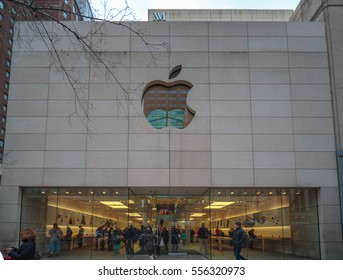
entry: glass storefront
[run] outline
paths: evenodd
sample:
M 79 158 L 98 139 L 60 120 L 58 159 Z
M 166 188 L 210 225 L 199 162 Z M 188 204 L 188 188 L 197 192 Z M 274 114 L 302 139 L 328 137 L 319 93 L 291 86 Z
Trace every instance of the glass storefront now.
M 147 253 L 141 245 L 142 227 L 150 225 L 157 236 L 161 237 L 156 243 L 157 258 L 166 259 L 234 259 L 231 232 L 236 221 L 240 221 L 247 234 L 246 242 L 241 254 L 249 259 L 320 259 L 317 204 L 317 190 L 308 188 L 294 189 L 267 188 L 263 189 L 247 188 L 219 188 L 201 189 L 191 192 L 174 189 L 172 193 L 163 191 L 163 188 L 147 189 L 109 188 L 23 188 L 21 220 L 21 229 L 32 228 L 37 232 L 37 247 L 43 254 L 43 258 L 76 259 L 139 259 Z M 55 222 L 62 233 L 62 239 L 52 244 L 49 232 Z M 203 223 L 210 233 L 206 245 L 199 239 L 197 233 Z M 160 239 L 164 239 L 164 244 L 160 244 Z M 48 256 L 51 251 L 54 255 Z

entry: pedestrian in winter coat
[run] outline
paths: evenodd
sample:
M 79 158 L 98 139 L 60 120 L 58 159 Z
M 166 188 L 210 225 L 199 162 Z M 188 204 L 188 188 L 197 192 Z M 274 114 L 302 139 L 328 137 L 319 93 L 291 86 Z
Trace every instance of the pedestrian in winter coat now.
M 236 222 L 234 226 L 235 228 L 232 235 L 232 240 L 234 247 L 234 255 L 236 258 L 236 260 L 245 260 L 247 259 L 240 255 L 240 253 L 246 238 L 246 234 L 244 230 L 241 228 L 241 224 L 240 222 Z
M 150 258 L 150 259 L 154 259 L 154 251 L 156 240 L 157 239 L 155 234 L 153 232 L 150 226 L 148 226 L 146 230 L 145 239 L 145 248 Z
M 20 234 L 22 242 L 23 242 L 19 249 L 17 248 L 7 248 L 6 251 L 8 255 L 11 259 L 18 260 L 32 260 L 35 258 L 36 246 L 35 239 L 36 241 L 36 235 L 34 231 L 30 229 L 26 229 L 20 232 L 22 233 Z

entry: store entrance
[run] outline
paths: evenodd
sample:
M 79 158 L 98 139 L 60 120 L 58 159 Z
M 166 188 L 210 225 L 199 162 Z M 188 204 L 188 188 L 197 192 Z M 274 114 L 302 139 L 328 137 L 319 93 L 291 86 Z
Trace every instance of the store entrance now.
M 206 258 L 210 258 L 210 248 L 209 244 L 204 248 L 200 248 L 197 238 L 197 231 L 203 222 L 210 229 L 209 190 L 200 188 L 191 190 L 180 189 L 166 190 L 162 188 L 147 189 L 137 188 L 129 190 L 129 224 L 134 226 L 137 229 L 143 229 L 147 226 L 151 226 L 157 237 L 157 248 L 156 252 L 158 255 L 171 257 L 195 255 L 200 255 Z

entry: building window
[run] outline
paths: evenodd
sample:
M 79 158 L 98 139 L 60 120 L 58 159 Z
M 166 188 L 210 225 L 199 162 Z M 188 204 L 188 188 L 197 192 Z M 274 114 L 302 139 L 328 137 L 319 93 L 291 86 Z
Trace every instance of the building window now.
M 4 19 L 3 18 L 3 16 L 0 12 L 0 20 Z
M 13 43 L 13 41 L 10 37 L 8 40 L 9 45 L 12 45 Z
M 2 140 L 0 140 L 0 147 L 4 147 L 4 141 Z
M 7 67 L 10 67 L 11 65 L 11 61 L 9 60 L 8 59 L 6 63 Z
M 68 0 L 64 0 L 64 3 L 68 5 Z
M 9 48 L 7 51 L 8 56 L 11 57 L 12 52 Z
M 68 18 L 68 14 L 65 12 L 63 12 L 63 16 L 66 20 Z
M 6 121 L 6 117 L 4 116 L 2 116 L 2 123 L 4 123 L 5 125 Z
M 16 12 L 15 8 L 12 4 L 12 6 L 11 10 L 12 14 L 15 14 Z
M 12 16 L 10 20 L 12 25 L 13 23 L 14 25 L 14 18 Z
M 5 129 L 3 128 L 0 129 L 0 134 L 3 135 L 5 135 Z
M 0 0 L 0 9 L 3 9 L 4 5 L 3 7 L 3 2 Z
M 5 77 L 8 78 L 10 78 L 10 72 L 8 71 L 5 72 Z
M 9 87 L 9 83 L 7 82 L 6 81 L 4 86 L 6 90 L 7 89 L 8 91 Z
M 9 33 L 12 34 L 13 34 L 13 30 L 12 26 L 9 30 Z
M 7 106 L 5 105 L 3 105 L 3 111 L 6 112 L 7 112 Z
M 8 100 L 8 95 L 5 93 L 3 97 L 4 100 Z

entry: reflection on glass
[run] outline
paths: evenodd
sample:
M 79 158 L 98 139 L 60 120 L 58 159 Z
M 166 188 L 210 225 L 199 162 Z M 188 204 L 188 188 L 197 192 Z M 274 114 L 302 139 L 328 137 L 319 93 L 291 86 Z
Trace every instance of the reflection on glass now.
M 49 231 L 55 222 L 64 234 L 59 259 L 100 259 L 117 258 L 126 259 L 125 229 L 131 226 L 136 230 L 137 237 L 132 246 L 133 252 L 129 257 L 140 253 L 139 232 L 143 226 L 150 225 L 158 237 L 161 233 L 161 229 L 165 228 L 170 234 L 173 227 L 180 231 L 177 252 L 186 255 L 201 255 L 205 258 L 218 259 L 233 259 L 231 233 L 236 221 L 241 222 L 244 230 L 250 235 L 241 254 L 250 259 L 320 259 L 316 189 L 253 189 L 237 188 L 209 189 L 200 195 L 190 195 L 180 188 L 180 195 L 161 194 L 147 191 L 137 194 L 127 188 L 92 189 L 88 188 L 23 188 L 21 229 L 32 228 L 37 232 L 37 245 L 40 251 L 47 256 L 50 245 Z M 207 254 L 201 251 L 197 233 L 203 222 L 211 233 L 209 237 Z M 166 255 L 172 247 L 171 238 L 159 253 Z M 114 231 L 120 238 L 118 251 L 114 254 Z M 79 244 L 80 225 L 84 231 L 81 248 Z M 67 237 L 68 229 L 72 231 L 70 242 Z M 184 240 L 180 239 L 183 232 Z
M 196 113 L 187 105 L 187 94 L 192 86 L 186 82 L 179 84 L 167 84 L 160 82 L 163 84 L 155 84 L 148 86 L 142 97 L 142 103 L 144 110 L 144 114 L 147 118 L 149 122 L 154 128 L 159 129 L 167 127 L 174 127 L 180 129 L 187 127 Z

